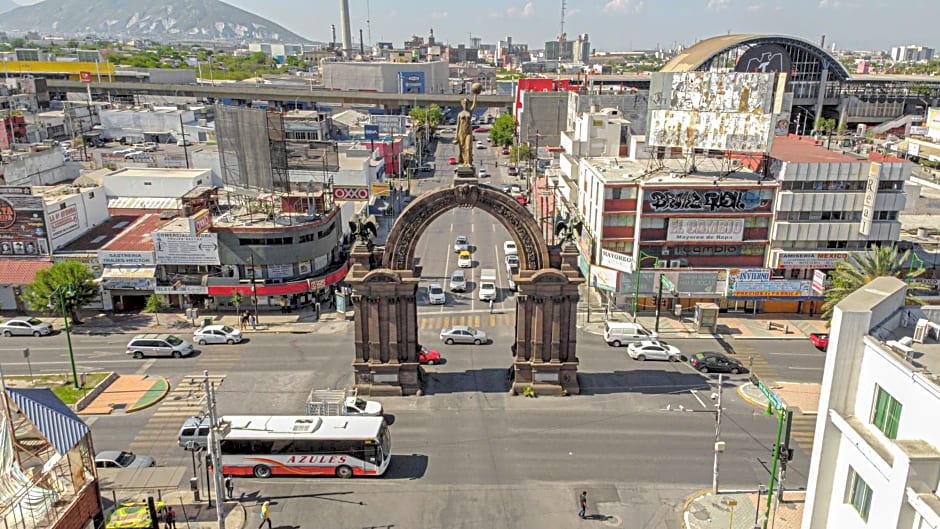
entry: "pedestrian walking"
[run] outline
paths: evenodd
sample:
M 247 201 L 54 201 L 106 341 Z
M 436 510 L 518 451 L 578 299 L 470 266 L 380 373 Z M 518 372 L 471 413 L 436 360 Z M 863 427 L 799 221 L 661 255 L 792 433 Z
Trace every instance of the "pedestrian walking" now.
M 250 326 L 253 331 L 257 330 L 256 324 L 257 326 L 257 319 L 255 315 L 251 313 L 248 317 L 248 321 Z
M 240 329 L 244 331 L 247 327 L 248 319 L 247 311 L 246 311 L 239 315 L 240 321 Z
M 176 515 L 175 511 L 173 507 L 169 507 L 165 515 L 165 525 L 166 529 L 176 529 Z
M 260 513 L 260 522 L 258 528 L 259 529 L 264 526 L 265 523 L 267 523 L 268 529 L 272 529 L 272 524 L 269 515 L 269 501 L 265 501 L 262 505 Z
M 587 492 L 583 491 L 579 498 L 579 503 L 580 509 L 578 514 L 580 518 L 584 519 L 586 517 L 587 497 Z
M 231 476 L 226 476 L 224 480 L 224 485 L 226 493 L 228 499 L 232 499 L 234 496 L 234 483 Z

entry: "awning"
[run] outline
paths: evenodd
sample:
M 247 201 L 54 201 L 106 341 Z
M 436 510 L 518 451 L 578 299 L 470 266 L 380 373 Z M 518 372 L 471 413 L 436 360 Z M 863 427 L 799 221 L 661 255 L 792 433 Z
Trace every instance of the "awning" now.
M 317 291 L 343 280 L 348 272 L 348 263 L 346 263 L 336 271 L 321 277 L 277 284 L 266 284 L 256 283 L 255 288 L 257 296 L 275 296 L 296 294 Z M 238 285 L 208 285 L 208 292 L 209 296 L 230 296 L 236 292 L 240 292 L 244 296 L 252 296 L 252 285 L 240 282 Z
M 48 388 L 25 389 L 7 388 L 7 394 L 16 405 L 29 420 L 52 445 L 58 454 L 63 455 L 73 447 L 86 435 L 90 432 L 89 427 Z
M 150 279 L 155 277 L 155 273 L 156 267 L 148 266 L 144 267 L 110 266 L 105 266 L 102 271 L 102 278 L 119 278 L 142 279 Z
M 47 261 L 28 260 L 14 259 L 4 259 L 0 261 L 0 285 L 23 285 L 33 283 L 37 271 L 51 268 L 53 262 Z

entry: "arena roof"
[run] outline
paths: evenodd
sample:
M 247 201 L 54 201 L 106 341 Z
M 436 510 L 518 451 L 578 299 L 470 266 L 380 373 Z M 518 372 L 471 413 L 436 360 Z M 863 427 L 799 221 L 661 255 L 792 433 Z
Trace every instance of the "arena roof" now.
M 665 72 L 685 72 L 699 70 L 705 68 L 712 59 L 724 52 L 739 47 L 762 44 L 775 44 L 783 46 L 793 46 L 801 48 L 813 54 L 820 60 L 830 65 L 830 71 L 838 80 L 843 81 L 848 80 L 849 74 L 843 65 L 824 50 L 805 40 L 796 37 L 780 35 L 746 34 L 732 34 L 713 37 L 698 42 L 680 53 L 668 61 L 660 71 Z

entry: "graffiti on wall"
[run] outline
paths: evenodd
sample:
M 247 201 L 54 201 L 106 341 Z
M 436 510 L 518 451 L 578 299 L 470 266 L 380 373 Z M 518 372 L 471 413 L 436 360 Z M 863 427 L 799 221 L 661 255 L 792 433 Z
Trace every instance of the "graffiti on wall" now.
M 736 211 L 746 211 L 769 208 L 770 200 L 761 197 L 760 191 L 750 190 L 730 190 L 710 189 L 708 190 L 658 190 L 649 192 L 647 200 L 650 209 L 655 212 L 676 212 L 680 211 L 701 212 Z

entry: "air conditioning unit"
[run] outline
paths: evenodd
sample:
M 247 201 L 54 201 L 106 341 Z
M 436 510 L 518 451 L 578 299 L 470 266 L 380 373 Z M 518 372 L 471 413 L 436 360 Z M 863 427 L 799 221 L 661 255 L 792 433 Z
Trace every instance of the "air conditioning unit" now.
M 674 259 L 669 261 L 669 268 L 679 268 L 683 265 L 681 259 Z
M 670 255 L 670 249 L 667 247 L 663 247 L 661 253 L 666 256 Z

